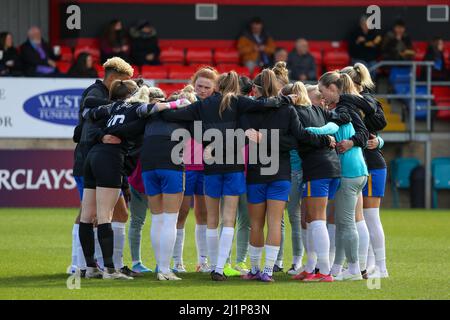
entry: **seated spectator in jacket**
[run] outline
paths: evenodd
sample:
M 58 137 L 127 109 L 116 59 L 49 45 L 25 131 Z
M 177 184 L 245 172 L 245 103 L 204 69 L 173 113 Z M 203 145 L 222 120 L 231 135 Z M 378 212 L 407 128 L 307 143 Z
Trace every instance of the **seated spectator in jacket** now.
M 96 70 L 93 65 L 93 59 L 92 57 L 89 53 L 83 52 L 82 53 L 81 52 L 73 65 L 72 65 L 67 74 L 69 77 L 80 78 L 97 78 L 98 74 Z
M 432 70 L 432 80 L 437 81 L 444 81 L 449 80 L 450 74 L 449 68 L 446 64 L 444 53 L 444 43 L 443 39 L 439 37 L 435 37 L 429 44 L 423 61 L 433 61 L 434 63 Z M 426 67 L 423 67 L 421 74 L 424 79 L 426 79 Z
M 140 21 L 138 25 L 130 29 L 131 43 L 131 56 L 133 63 L 140 66 L 145 65 L 160 65 L 159 57 L 160 53 L 160 49 L 158 43 L 157 33 L 155 28 L 147 21 Z
M 382 48 L 382 56 L 383 60 L 411 60 L 415 57 L 415 52 L 413 49 L 412 41 L 408 35 L 407 36 L 405 23 L 401 20 L 397 20 L 394 25 L 393 29 L 386 34 L 383 41 Z
M 107 27 L 105 32 L 100 42 L 101 49 L 102 61 L 104 62 L 108 59 L 114 57 L 120 57 L 128 62 L 130 57 L 129 58 L 130 50 L 129 41 L 125 30 L 124 30 L 122 22 L 119 20 L 112 20 Z
M 40 28 L 34 26 L 29 29 L 28 34 L 28 40 L 21 45 L 20 52 L 24 70 L 26 75 L 31 76 L 54 76 L 59 74 L 58 70 L 56 66 L 56 61 L 59 57 L 56 56 L 51 48 L 46 41 L 42 37 Z
M 288 59 L 287 66 L 291 73 L 289 78 L 294 81 L 308 81 L 317 80 L 316 68 L 316 64 L 313 56 L 309 52 L 309 46 L 307 40 L 301 38 L 296 41 L 295 47 L 289 54 Z
M 285 48 L 277 47 L 274 54 L 274 60 L 273 65 L 274 65 L 278 62 L 287 62 L 288 58 L 288 53 Z
M 251 19 L 248 27 L 238 39 L 237 47 L 243 64 L 249 68 L 250 72 L 253 72 L 254 68 L 258 66 L 263 67 L 271 66 L 272 56 L 275 50 L 275 43 L 272 37 L 268 35 L 264 27 L 263 21 L 258 17 Z
M 0 35 L 0 76 L 19 76 L 23 74 L 22 65 L 19 54 L 13 43 L 13 38 L 10 32 L 2 32 Z
M 359 26 L 354 30 L 350 36 L 349 41 L 349 54 L 352 60 L 351 64 L 353 65 L 359 62 L 365 65 L 369 68 L 375 64 L 380 52 L 381 42 L 382 44 L 382 38 L 378 31 L 374 29 L 369 29 L 367 22 L 367 16 L 362 16 L 360 19 Z

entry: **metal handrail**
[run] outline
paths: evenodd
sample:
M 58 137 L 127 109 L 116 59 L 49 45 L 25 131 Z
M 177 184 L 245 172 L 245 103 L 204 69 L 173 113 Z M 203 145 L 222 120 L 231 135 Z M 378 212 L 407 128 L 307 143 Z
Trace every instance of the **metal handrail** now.
M 373 66 L 369 68 L 370 71 L 374 71 L 378 68 L 384 66 L 407 66 L 411 67 L 410 80 L 410 87 L 411 89 L 410 94 L 393 94 L 389 95 L 390 98 L 397 99 L 407 99 L 409 98 L 411 102 L 409 106 L 409 119 L 410 139 L 413 140 L 415 139 L 416 129 L 416 121 L 415 117 L 416 105 L 416 100 L 417 98 L 429 101 L 428 102 L 428 107 L 431 105 L 431 102 L 434 97 L 431 93 L 431 68 L 435 63 L 432 61 L 380 61 Z M 425 83 L 427 87 L 427 95 L 416 95 L 416 89 L 417 81 L 416 76 L 417 66 L 425 66 L 427 75 Z M 427 131 L 431 132 L 431 110 L 427 107 Z

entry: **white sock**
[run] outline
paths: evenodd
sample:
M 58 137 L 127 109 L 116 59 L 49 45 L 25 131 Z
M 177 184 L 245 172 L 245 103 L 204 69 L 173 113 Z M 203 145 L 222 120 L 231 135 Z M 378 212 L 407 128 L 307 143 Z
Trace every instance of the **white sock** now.
M 112 222 L 111 226 L 113 230 L 114 234 L 114 242 L 113 261 L 115 268 L 119 270 L 120 269 L 124 267 L 123 258 L 123 254 L 125 242 L 125 235 L 126 223 L 114 222 Z
M 207 229 L 206 233 L 207 237 L 207 247 L 209 259 L 210 261 L 211 269 L 216 267 L 218 258 L 219 244 L 218 228 L 215 229 Z
M 229 256 L 231 251 L 234 234 L 234 228 L 232 227 L 223 227 L 221 235 L 219 241 L 219 251 L 218 255 L 217 264 L 215 270 L 218 273 L 223 274 L 223 269 L 226 262 Z
M 273 268 L 278 255 L 279 249 L 280 251 L 280 246 L 277 246 L 265 245 L 265 266 L 263 272 L 271 276 L 273 275 Z
M 96 228 L 94 228 L 94 240 L 95 248 L 94 257 L 96 261 L 98 266 L 102 269 L 104 269 L 104 263 L 103 256 L 100 244 L 98 238 L 98 229 Z
M 357 263 L 348 263 L 349 271 L 349 273 L 354 275 L 362 273 L 361 272 L 361 268 L 360 270 L 359 262 L 355 262 Z
M 375 257 L 372 245 L 370 242 L 368 252 L 366 268 L 369 269 L 371 269 L 375 267 Z
M 305 267 L 306 272 L 311 273 L 315 270 L 316 265 L 317 261 L 317 257 L 316 253 L 314 249 L 314 245 L 313 240 L 310 223 L 307 223 L 307 235 L 306 239 L 307 245 L 307 256 L 308 256 L 306 268 Z
M 334 277 L 335 276 L 339 275 L 342 271 L 342 265 L 333 264 L 331 269 L 331 273 Z
M 367 268 L 367 262 L 368 250 L 370 242 L 369 232 L 365 221 L 363 220 L 356 223 L 358 233 L 359 237 L 359 250 L 358 248 L 359 254 L 359 259 L 360 267 L 361 271 L 365 271 Z
M 160 248 L 159 255 L 160 265 L 158 265 L 159 269 L 161 273 L 170 273 L 170 261 L 173 255 L 174 248 L 177 234 L 176 226 L 178 218 L 178 213 L 163 213 L 163 224 L 160 235 Z
M 87 267 L 83 251 L 79 237 L 78 237 L 76 245 L 77 247 L 77 267 L 81 270 L 86 270 Z
M 185 229 L 183 228 L 181 229 L 177 229 L 175 245 L 173 253 L 174 264 L 176 265 L 180 264 L 181 266 L 183 263 L 183 250 L 185 238 Z
M 376 262 L 377 267 L 379 268 L 381 272 L 386 272 L 386 265 L 385 242 L 385 237 L 383 227 L 380 219 L 379 208 L 369 208 L 364 210 L 364 217 L 366 221 L 367 227 L 369 231 L 371 243 L 372 244 Z
M 330 241 L 330 251 L 329 258 L 330 264 L 332 264 L 334 263 L 335 253 L 336 248 L 335 245 L 335 241 L 336 225 L 334 224 L 328 224 L 327 227 L 329 237 Z
M 322 220 L 316 220 L 310 223 L 311 230 L 315 251 L 317 255 L 317 266 L 321 274 L 328 275 L 330 272 L 330 263 L 329 259 L 330 243 L 326 223 L 326 221 Z
M 283 268 L 283 261 L 281 260 L 276 260 L 275 264 L 279 267 L 282 268 Z
M 72 234 L 72 255 L 71 266 L 77 266 L 78 262 L 77 247 L 77 239 L 79 239 L 79 224 L 75 224 L 73 225 Z
M 196 223 L 195 232 L 196 243 L 198 262 L 199 264 L 203 264 L 207 262 L 208 250 L 207 243 L 207 239 L 206 235 L 207 225 L 197 225 Z
M 151 234 L 151 241 L 154 252 L 156 263 L 159 267 L 160 261 L 159 262 L 160 257 L 159 255 L 160 249 L 160 236 L 164 221 L 164 215 L 162 214 L 152 214 Z
M 249 245 L 249 253 L 251 266 L 251 270 L 252 274 L 256 274 L 259 270 L 260 272 L 260 267 L 263 249 L 265 247 L 255 247 L 251 245 Z
M 300 266 L 301 266 L 302 262 L 303 256 L 293 256 L 293 264 L 296 268 Z

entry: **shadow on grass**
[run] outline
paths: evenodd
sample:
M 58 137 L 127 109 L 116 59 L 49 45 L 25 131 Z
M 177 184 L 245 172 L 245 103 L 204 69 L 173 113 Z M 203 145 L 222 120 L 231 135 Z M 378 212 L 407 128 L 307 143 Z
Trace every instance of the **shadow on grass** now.
M 271 284 L 254 281 L 247 281 L 243 280 L 238 277 L 230 277 L 224 282 L 213 282 L 208 274 L 191 273 L 179 274 L 183 281 L 158 281 L 154 272 L 141 277 L 137 277 L 133 280 L 125 281 L 107 281 L 99 279 L 81 279 L 81 287 L 109 288 L 112 287 L 131 288 L 150 287 L 154 288 L 165 287 L 178 287 L 182 288 L 197 287 L 211 287 L 226 286 L 224 287 L 237 286 L 256 287 L 269 285 Z M 66 282 L 70 275 L 63 274 L 49 274 L 51 275 L 40 274 L 42 275 L 5 277 L 0 278 L 0 289 L 5 288 L 66 288 Z M 300 282 L 290 280 L 290 276 L 283 274 L 275 275 L 276 282 L 281 282 L 287 284 L 298 285 Z

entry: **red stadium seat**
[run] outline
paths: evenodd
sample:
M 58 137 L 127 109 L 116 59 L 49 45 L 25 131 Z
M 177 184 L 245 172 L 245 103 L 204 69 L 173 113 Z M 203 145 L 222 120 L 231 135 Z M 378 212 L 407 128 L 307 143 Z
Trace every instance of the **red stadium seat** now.
M 436 116 L 438 119 L 446 121 L 450 121 L 450 110 L 448 109 L 446 110 L 438 110 Z M 436 102 L 437 107 L 438 106 L 441 106 L 450 107 L 450 100 L 446 100 L 448 101 L 444 101 Z
M 314 58 L 316 65 L 317 69 L 316 71 L 317 75 L 317 79 L 319 79 L 322 74 L 322 63 L 323 65 L 322 52 L 319 50 L 311 50 L 310 53 Z
M 73 55 L 72 48 L 68 46 L 62 45 L 60 46 L 61 50 L 61 57 L 60 61 L 71 62 L 73 61 Z
M 228 64 L 222 64 L 217 66 L 217 69 L 219 73 L 224 73 L 229 72 L 233 70 L 237 72 L 239 75 L 243 75 L 249 77 L 251 77 L 251 75 L 248 68 L 235 64 L 236 65 Z
M 180 48 L 167 47 L 161 49 L 160 57 L 160 61 L 164 64 L 184 64 L 184 49 Z
M 189 48 L 188 50 L 187 48 L 186 59 L 186 63 L 190 65 L 193 64 L 212 64 L 213 59 L 212 58 L 212 52 L 210 48 Z
M 94 68 L 95 68 L 98 74 L 99 78 L 104 78 L 105 72 L 102 65 L 98 64 L 94 64 Z
M 56 64 L 59 71 L 64 74 L 67 74 L 72 64 L 70 62 L 62 61 L 57 61 Z
M 450 103 L 450 87 L 446 86 L 433 86 L 432 89 L 432 94 L 434 95 L 434 99 L 437 103 L 440 102 L 446 102 Z
M 239 64 L 240 60 L 239 52 L 236 49 L 218 48 L 215 51 L 214 56 L 214 60 L 217 65 L 222 64 L 232 64 L 236 65 Z
M 142 76 L 141 73 L 140 67 L 136 65 L 130 65 L 133 67 L 134 71 L 133 78 L 140 78 Z
M 85 52 L 90 54 L 95 62 L 99 62 L 101 54 L 99 49 L 97 48 L 92 47 L 88 46 L 78 46 L 75 48 L 74 55 L 75 59 L 77 59 L 80 53 Z
M 324 54 L 323 58 L 325 69 L 328 71 L 332 71 L 337 69 L 341 69 L 349 65 L 350 61 L 350 58 L 347 52 L 343 51 L 325 51 Z
M 146 66 L 142 66 L 142 77 L 146 79 L 167 79 L 168 77 L 168 71 L 166 66 L 150 66 L 144 65 Z
M 168 97 L 173 93 L 177 91 L 181 90 L 188 84 L 186 83 L 162 83 L 157 85 L 160 89 L 164 91 L 167 97 Z
M 174 66 L 169 66 L 169 71 L 168 73 L 169 79 L 175 79 L 186 80 L 190 79 L 197 70 L 197 68 L 196 67 L 188 66 L 184 66 L 172 65 Z

